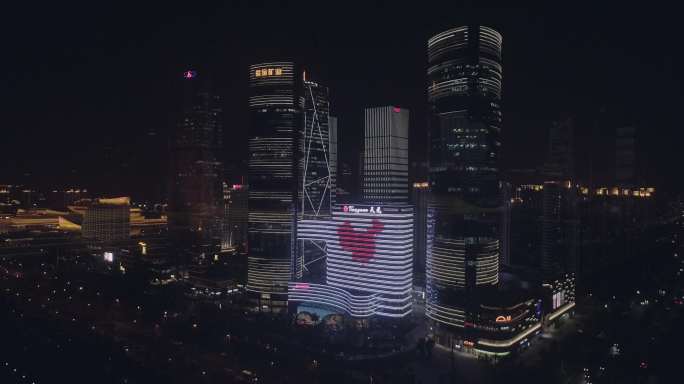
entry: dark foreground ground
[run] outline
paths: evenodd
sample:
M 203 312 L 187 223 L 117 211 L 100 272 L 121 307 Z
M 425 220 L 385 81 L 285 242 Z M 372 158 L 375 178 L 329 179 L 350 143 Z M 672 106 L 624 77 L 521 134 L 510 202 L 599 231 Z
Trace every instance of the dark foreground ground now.
M 289 319 L 244 313 L 238 296 L 211 302 L 195 300 L 187 296 L 187 289 L 179 285 L 152 290 L 131 276 L 112 275 L 95 272 L 88 262 L 78 257 L 57 261 L 50 257 L 25 259 L 0 258 L 0 383 L 221 383 L 244 382 L 273 383 L 640 383 L 679 383 L 679 351 L 684 340 L 683 288 L 681 275 L 680 226 L 661 225 L 644 235 L 640 257 L 626 261 L 580 292 L 576 315 L 562 320 L 558 327 L 550 328 L 527 350 L 515 358 L 494 363 L 436 348 L 427 356 L 411 348 L 410 332 L 400 327 L 370 343 L 363 340 L 367 333 L 345 330 L 343 342 L 337 336 L 295 327 Z M 384 354 L 384 358 L 347 359 L 350 356 Z M 370 334 L 373 338 L 380 333 L 374 329 Z

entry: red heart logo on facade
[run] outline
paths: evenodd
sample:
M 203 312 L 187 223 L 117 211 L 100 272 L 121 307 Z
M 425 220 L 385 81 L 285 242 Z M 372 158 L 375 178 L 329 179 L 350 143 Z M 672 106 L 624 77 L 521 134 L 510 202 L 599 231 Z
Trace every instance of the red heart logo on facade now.
M 337 231 L 339 242 L 343 250 L 352 253 L 352 260 L 366 265 L 375 255 L 375 243 L 377 234 L 381 232 L 384 227 L 383 223 L 377 219 L 373 219 L 371 227 L 364 229 L 358 229 L 353 228 L 350 221 L 346 221 L 338 227 Z

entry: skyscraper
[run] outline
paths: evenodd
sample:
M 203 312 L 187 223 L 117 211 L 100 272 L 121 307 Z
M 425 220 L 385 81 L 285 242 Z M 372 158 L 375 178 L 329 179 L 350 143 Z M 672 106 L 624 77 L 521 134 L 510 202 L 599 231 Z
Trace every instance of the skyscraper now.
M 429 178 L 431 193 L 429 204 L 426 279 L 426 315 L 434 321 L 436 332 L 457 330 L 462 339 L 468 339 L 478 318 L 479 297 L 497 286 L 499 280 L 500 220 L 501 201 L 498 156 L 500 150 L 502 69 L 501 60 L 502 36 L 492 28 L 481 26 L 464 26 L 441 32 L 428 40 L 427 94 L 430 110 L 430 163 Z M 451 336 L 437 337 L 438 342 L 451 343 Z
M 398 107 L 390 106 L 365 108 L 363 174 L 362 178 L 363 192 L 363 201 L 370 203 L 401 203 L 406 204 L 409 200 L 408 165 L 409 111 Z
M 298 130 L 299 137 L 298 154 L 297 220 L 322 220 L 331 218 L 332 202 L 335 194 L 336 156 L 336 119 L 329 117 L 329 93 L 328 88 L 311 81 L 304 79 L 303 84 L 303 95 L 304 101 L 302 129 Z M 302 239 L 297 241 L 297 256 L 294 262 L 294 279 L 300 279 L 304 277 L 308 280 L 319 281 L 324 278 L 325 268 L 325 244 L 319 241 Z M 335 131 L 331 133 L 331 124 L 333 122 Z
M 223 212 L 222 189 L 222 165 L 219 155 L 222 148 L 222 113 L 218 97 L 211 92 L 208 80 L 194 71 L 185 71 L 182 76 L 183 88 L 183 101 L 181 113 L 171 143 L 171 153 L 168 220 L 170 233 L 178 258 L 177 262 L 182 265 L 210 257 L 220 249 L 221 219 Z
M 249 157 L 248 170 L 249 174 L 248 263 L 247 290 L 255 294 L 256 302 L 260 310 L 278 310 L 286 308 L 287 285 L 294 269 L 295 242 L 293 242 L 297 198 L 298 164 L 295 152 L 299 144 L 299 134 L 302 124 L 301 108 L 303 104 L 301 76 L 293 62 L 267 62 L 249 66 L 249 104 L 251 123 L 249 137 Z

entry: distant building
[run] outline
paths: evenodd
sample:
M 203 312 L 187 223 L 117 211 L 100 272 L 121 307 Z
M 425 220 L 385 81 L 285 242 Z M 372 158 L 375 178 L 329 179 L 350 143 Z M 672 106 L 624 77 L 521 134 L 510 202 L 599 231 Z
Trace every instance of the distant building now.
M 408 163 L 409 111 L 395 106 L 386 106 L 365 109 L 363 171 L 362 181 L 363 189 L 363 200 L 368 203 L 401 203 L 406 204 L 409 200 Z
M 88 197 L 88 192 L 86 189 L 78 188 L 70 188 L 66 189 L 54 189 L 46 194 L 46 207 L 51 209 L 60 210 L 65 210 L 68 206 L 72 205 L 77 201 Z
M 615 180 L 617 187 L 626 188 L 634 187 L 637 183 L 636 152 L 636 126 L 623 126 L 616 129 L 615 150 Z
M 354 169 L 348 162 L 339 162 L 339 174 L 337 178 L 337 185 L 336 200 L 340 203 L 353 201 L 358 199 L 358 182 L 360 178 L 355 174 Z
M 577 189 L 569 182 L 544 182 L 543 197 L 541 268 L 543 284 L 550 291 L 547 297 L 546 313 L 553 313 L 561 307 L 575 302 L 576 273 L 578 261 L 579 233 L 579 213 L 578 208 L 579 198 Z
M 413 240 L 414 262 L 414 285 L 424 289 L 425 283 L 425 274 L 427 242 L 427 211 L 428 205 L 429 183 L 426 181 L 412 183 L 411 204 L 414 208 L 414 227 Z
M 574 121 L 571 117 L 562 120 L 554 122 L 549 131 L 547 154 L 546 160 L 543 167 L 542 174 L 544 181 L 557 181 L 574 180 L 575 176 L 574 167 Z
M 578 232 L 579 221 L 578 212 L 579 197 L 576 188 L 569 183 L 553 182 L 545 182 L 543 191 L 542 241 L 541 269 L 545 280 L 550 281 L 566 273 L 572 273 L 576 272 L 577 258 Z
M 542 184 L 521 184 L 516 186 L 511 200 L 510 249 L 510 260 L 509 264 L 518 267 L 534 268 L 540 266 L 541 252 L 542 220 L 543 208 L 543 194 L 544 192 Z
M 248 186 L 245 184 L 234 184 L 230 185 L 224 182 L 223 186 L 224 206 L 223 225 L 221 246 L 222 250 L 237 249 L 246 250 L 247 242 L 248 202 Z
M 107 199 L 99 199 L 88 207 L 83 218 L 82 231 L 82 235 L 84 239 L 92 240 L 104 243 L 112 243 L 130 240 L 130 200 L 126 197 L 121 198 Z
M 501 236 L 500 244 L 501 248 L 500 255 L 500 264 L 503 266 L 511 266 L 511 231 L 512 219 L 513 197 L 513 187 L 511 183 L 505 181 L 501 183 L 502 200 L 500 238 Z
M 178 258 L 177 262 L 181 265 L 200 262 L 204 259 L 212 257 L 220 248 L 221 230 L 221 219 L 223 212 L 222 185 L 222 164 L 219 160 L 219 154 L 222 148 L 222 113 L 218 97 L 211 92 L 207 79 L 194 71 L 186 71 L 183 75 L 184 98 L 181 114 L 171 142 L 171 174 L 169 190 L 168 221 L 170 235 Z

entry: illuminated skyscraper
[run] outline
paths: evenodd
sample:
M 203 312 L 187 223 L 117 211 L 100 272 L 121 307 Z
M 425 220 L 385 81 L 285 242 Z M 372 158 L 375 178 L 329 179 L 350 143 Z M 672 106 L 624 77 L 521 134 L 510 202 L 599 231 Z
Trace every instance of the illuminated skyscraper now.
M 168 218 L 170 234 L 178 257 L 178 263 L 183 265 L 210 257 L 220 249 L 221 219 L 223 213 L 222 184 L 222 164 L 219 159 L 219 154 L 222 148 L 222 111 L 219 105 L 219 98 L 211 92 L 207 79 L 194 71 L 185 71 L 182 80 L 184 89 L 182 111 L 171 144 L 170 168 L 171 174 L 169 190 L 169 207 Z
M 409 200 L 408 167 L 409 110 L 391 106 L 365 108 L 364 141 L 363 174 L 362 179 L 364 201 L 371 203 L 401 203 L 406 204 Z
M 248 267 L 247 290 L 255 294 L 258 300 L 257 304 L 261 310 L 277 310 L 286 308 L 287 285 L 291 278 L 294 267 L 295 244 L 292 240 L 297 200 L 298 165 L 296 152 L 299 145 L 299 133 L 302 126 L 302 107 L 303 103 L 301 75 L 293 62 L 268 62 L 249 66 L 249 105 L 251 121 L 249 137 L 249 174 Z
M 464 26 L 441 32 L 428 40 L 428 52 L 427 90 L 430 109 L 430 165 L 429 178 L 431 193 L 428 217 L 428 230 L 426 272 L 426 315 L 434 321 L 437 331 L 443 329 L 458 330 L 462 340 L 468 341 L 478 318 L 479 297 L 497 286 L 499 279 L 500 231 L 501 223 L 500 215 L 501 203 L 498 157 L 500 147 L 502 72 L 501 58 L 502 36 L 494 29 L 482 26 Z
M 311 81 L 304 79 L 303 86 L 303 95 L 304 101 L 302 129 L 298 131 L 299 136 L 298 157 L 298 187 L 297 220 L 320 220 L 329 219 L 336 190 L 335 184 L 337 151 L 336 146 L 336 119 L 329 116 L 329 93 L 328 88 Z M 312 281 L 319 281 L 324 278 L 325 268 L 325 243 L 319 241 L 305 240 L 297 240 L 297 256 L 294 261 L 294 278 Z

